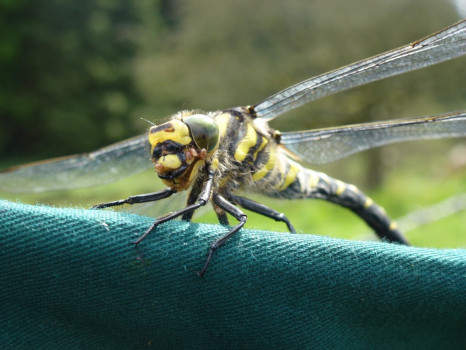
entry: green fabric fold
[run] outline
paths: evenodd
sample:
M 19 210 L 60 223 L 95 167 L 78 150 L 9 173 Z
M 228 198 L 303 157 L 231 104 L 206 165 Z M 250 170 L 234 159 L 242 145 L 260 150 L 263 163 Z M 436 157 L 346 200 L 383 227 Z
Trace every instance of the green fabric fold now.
M 1 267 L 0 276 L 1 316 L 0 339 L 3 348 L 96 348 L 127 349 L 140 347 L 202 349 L 240 348 L 297 349 L 309 348 L 380 349 L 414 349 L 466 349 L 466 250 L 414 248 L 378 242 L 349 241 L 310 235 L 278 233 L 243 229 L 216 252 L 203 279 L 194 273 L 203 267 L 210 242 L 227 231 L 225 227 L 176 221 L 163 224 L 136 248 L 131 244 L 152 222 L 152 218 L 101 210 L 61 209 L 0 201 Z

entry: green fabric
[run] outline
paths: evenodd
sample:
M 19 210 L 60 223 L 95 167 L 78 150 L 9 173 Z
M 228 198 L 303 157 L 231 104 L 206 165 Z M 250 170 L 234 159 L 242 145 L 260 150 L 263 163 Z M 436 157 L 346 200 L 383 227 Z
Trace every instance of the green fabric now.
M 226 231 L 222 226 L 170 222 L 161 226 L 136 248 L 129 243 L 146 229 L 153 219 L 124 213 L 31 206 L 0 201 L 1 267 L 0 276 L 1 316 L 0 341 L 2 348 L 130 349 L 139 347 L 205 349 L 238 348 L 256 348 L 301 349 L 305 348 L 384 349 L 462 349 L 466 348 L 466 250 L 441 250 L 406 247 L 376 242 L 358 242 L 308 235 L 294 235 L 243 229 L 216 253 L 204 279 L 194 274 L 204 263 L 209 243 Z

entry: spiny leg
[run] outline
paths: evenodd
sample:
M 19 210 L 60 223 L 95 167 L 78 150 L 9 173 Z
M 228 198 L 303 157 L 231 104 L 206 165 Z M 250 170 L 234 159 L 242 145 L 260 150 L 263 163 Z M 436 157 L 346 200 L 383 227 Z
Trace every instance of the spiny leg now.
M 187 201 L 187 205 L 193 204 L 198 200 L 200 193 L 202 189 L 204 179 L 201 177 L 200 181 L 196 181 L 193 185 L 188 197 Z M 229 222 L 227 216 L 223 210 L 214 204 L 213 206 L 216 214 L 221 225 L 228 226 Z M 182 220 L 190 222 L 192 219 L 194 212 L 195 211 L 191 211 L 186 213 L 182 215 Z
M 119 206 L 125 204 L 131 204 L 129 205 L 148 202 L 160 200 L 166 198 L 177 192 L 169 188 L 163 190 L 158 192 L 139 195 L 129 197 L 125 199 L 109 202 L 94 205 L 91 209 L 101 209 L 115 206 Z
M 262 204 L 246 198 L 229 194 L 231 201 L 237 204 L 246 209 L 257 213 L 273 219 L 280 222 L 284 222 L 287 226 L 290 232 L 294 233 L 296 232 L 293 226 L 289 220 L 284 214 L 274 210 Z
M 236 226 L 235 226 L 227 233 L 216 240 L 211 244 L 205 265 L 202 269 L 198 274 L 201 278 L 205 273 L 207 268 L 211 260 L 212 256 L 216 249 L 222 246 L 226 241 L 243 227 L 247 219 L 247 215 L 224 198 L 218 193 L 214 193 L 212 197 L 214 204 L 226 212 L 234 216 L 239 222 Z
M 201 191 L 204 179 L 199 180 L 194 183 L 187 200 L 187 205 L 194 204 L 198 199 Z M 224 211 L 220 208 L 214 204 L 213 206 L 216 214 L 221 225 L 228 226 L 229 224 L 228 218 Z M 194 212 L 195 211 L 191 211 L 186 213 L 182 215 L 182 220 L 190 222 L 193 216 Z
M 204 205 L 208 202 L 212 192 L 213 176 L 213 172 L 209 168 L 208 171 L 207 179 L 203 186 L 200 196 L 197 202 L 193 204 L 189 205 L 183 209 L 176 211 L 155 220 L 153 224 L 148 228 L 140 238 L 132 243 L 137 245 L 153 230 L 159 225 L 165 222 L 173 219 L 184 214 L 195 210 Z

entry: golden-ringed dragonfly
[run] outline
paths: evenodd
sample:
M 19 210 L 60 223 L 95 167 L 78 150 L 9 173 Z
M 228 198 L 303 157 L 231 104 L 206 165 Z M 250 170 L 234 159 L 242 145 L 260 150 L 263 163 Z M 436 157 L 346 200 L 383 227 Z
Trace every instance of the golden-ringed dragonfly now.
M 95 205 L 95 209 L 162 200 L 177 192 L 190 190 L 186 207 L 159 218 L 133 243 L 137 245 L 160 224 L 178 217 L 190 222 L 195 210 L 211 202 L 221 224 L 228 225 L 227 213 L 231 215 L 239 222 L 211 244 L 206 261 L 198 275 L 205 273 L 214 252 L 244 226 L 247 217 L 240 207 L 284 223 L 292 233 L 296 230 L 284 214 L 237 194 L 239 190 L 259 193 L 272 197 L 290 199 L 313 198 L 329 201 L 349 209 L 364 220 L 383 241 L 407 244 L 406 239 L 381 208 L 354 186 L 332 178 L 323 173 L 307 169 L 297 162 L 325 163 L 371 148 L 396 142 L 431 138 L 460 137 L 466 135 L 466 111 L 454 112 L 420 118 L 402 119 L 312 130 L 281 133 L 267 125 L 270 120 L 290 110 L 312 101 L 340 91 L 458 57 L 466 54 L 466 21 L 464 20 L 418 41 L 296 84 L 252 106 L 232 108 L 214 112 L 182 111 L 172 116 L 168 122 L 152 126 L 148 133 L 98 150 L 94 152 L 29 164 L 5 170 L 0 173 L 0 190 L 16 192 L 34 192 L 90 186 L 111 182 L 144 170 L 150 166 L 146 145 L 150 146 L 150 156 L 158 176 L 167 187 L 159 192 L 133 196 L 126 199 Z

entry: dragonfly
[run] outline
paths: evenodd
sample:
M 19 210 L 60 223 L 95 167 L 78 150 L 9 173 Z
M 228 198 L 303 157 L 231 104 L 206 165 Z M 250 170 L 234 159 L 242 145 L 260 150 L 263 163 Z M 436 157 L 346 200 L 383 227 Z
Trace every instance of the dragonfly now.
M 295 200 L 308 198 L 325 200 L 349 209 L 367 223 L 379 238 L 387 242 L 408 244 L 406 239 L 384 210 L 355 186 L 333 178 L 323 173 L 306 168 L 303 163 L 324 163 L 336 160 L 364 150 L 396 142 L 415 140 L 466 136 L 466 110 L 429 116 L 373 122 L 326 128 L 282 133 L 270 127 L 268 122 L 290 110 L 337 92 L 462 56 L 466 54 L 466 19 L 418 41 L 309 79 L 287 88 L 254 105 L 226 109 L 212 112 L 182 111 L 175 114 L 165 123 L 151 126 L 148 133 L 100 149 L 90 153 L 75 155 L 18 166 L 0 172 L 0 190 L 14 192 L 36 192 L 93 186 L 115 181 L 154 166 L 156 174 L 167 187 L 162 191 L 132 196 L 128 198 L 95 205 L 93 209 L 100 209 L 158 201 L 188 190 L 186 206 L 159 218 L 133 243 L 137 245 L 162 223 L 179 217 L 190 222 L 195 211 L 211 202 L 220 223 L 228 227 L 228 231 L 210 245 L 205 263 L 198 274 L 204 276 L 215 251 L 244 226 L 248 218 L 242 209 L 252 211 L 285 224 L 291 233 L 296 231 L 286 215 L 237 193 L 258 193 L 271 197 Z M 237 220 L 237 224 L 229 226 L 228 214 Z

